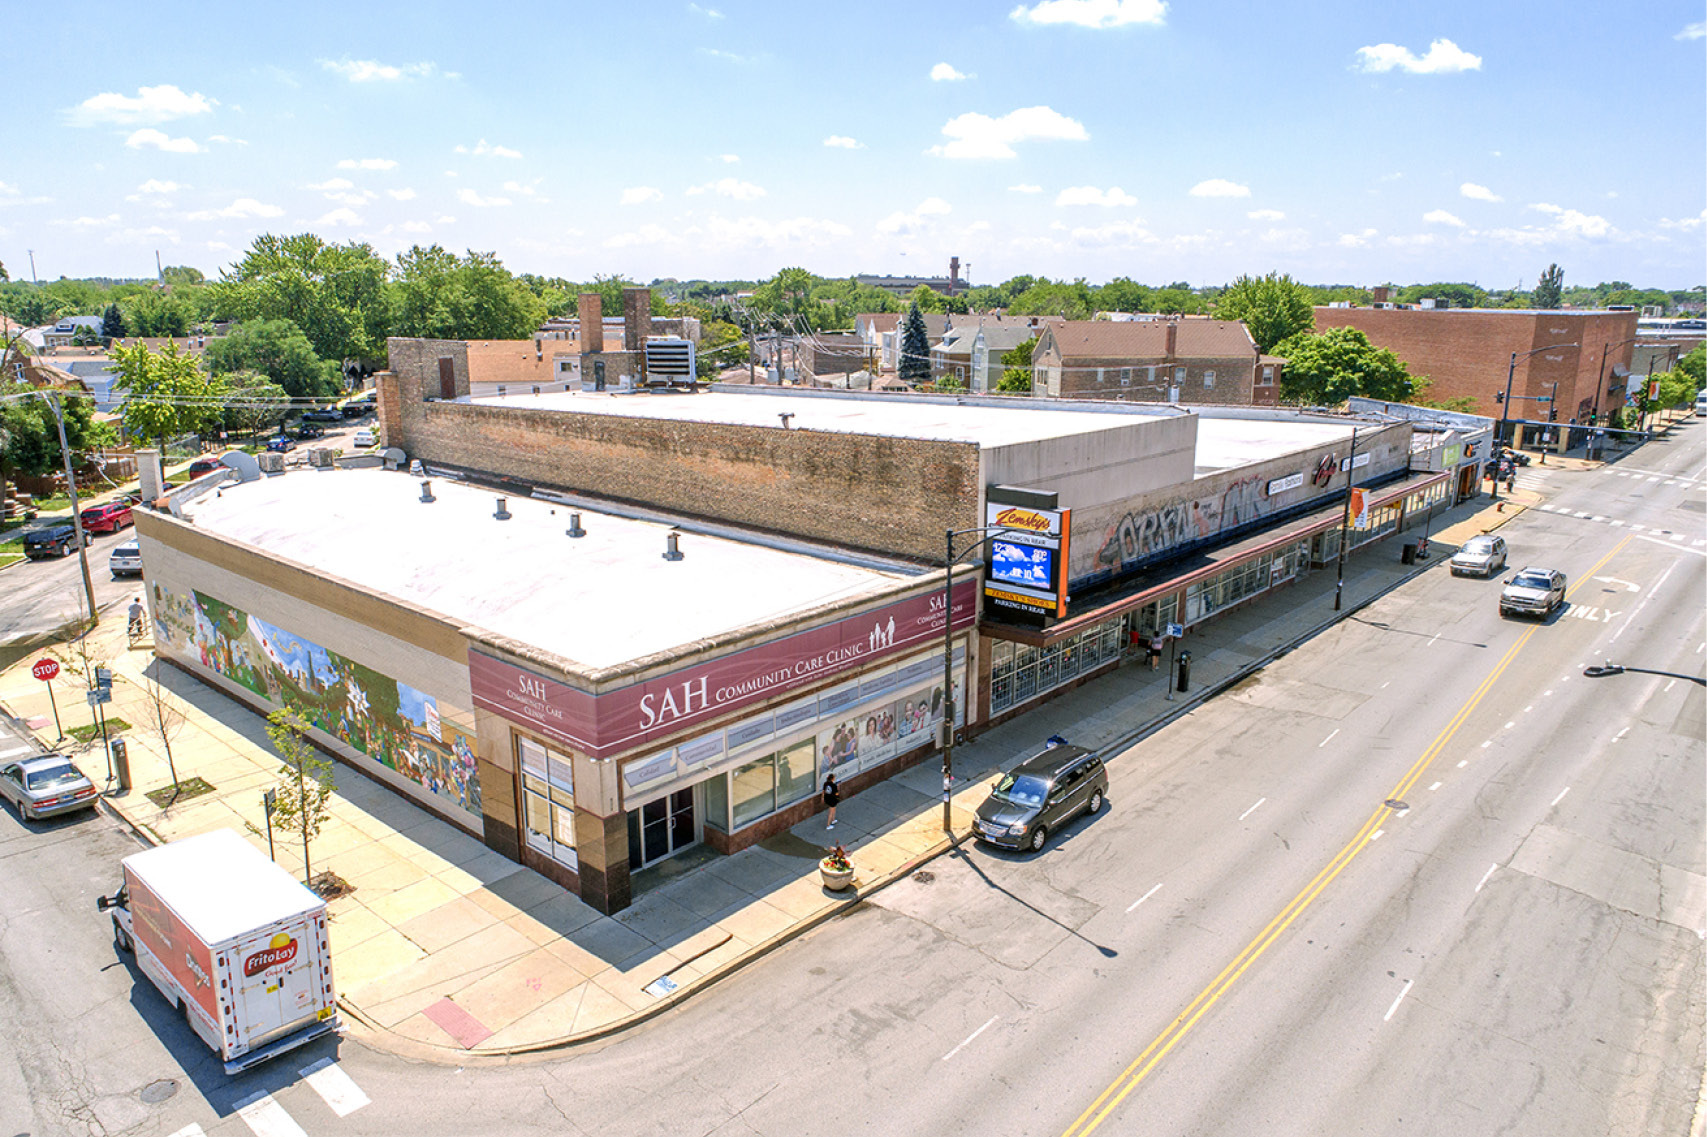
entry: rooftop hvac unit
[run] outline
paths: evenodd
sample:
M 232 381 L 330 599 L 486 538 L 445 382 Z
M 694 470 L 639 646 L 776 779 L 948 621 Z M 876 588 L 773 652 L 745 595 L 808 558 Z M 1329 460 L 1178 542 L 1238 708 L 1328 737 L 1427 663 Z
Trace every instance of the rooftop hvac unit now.
M 650 339 L 644 343 L 645 365 L 645 384 L 649 387 L 692 387 L 696 384 L 695 353 L 694 343 L 685 339 Z

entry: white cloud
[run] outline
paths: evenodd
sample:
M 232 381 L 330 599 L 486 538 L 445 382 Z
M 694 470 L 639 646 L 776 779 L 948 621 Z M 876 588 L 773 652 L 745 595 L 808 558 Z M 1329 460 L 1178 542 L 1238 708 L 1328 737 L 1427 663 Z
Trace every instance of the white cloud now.
M 336 164 L 338 169 L 389 170 L 395 168 L 398 164 L 395 160 L 383 158 L 365 158 L 363 159 L 343 159 Z
M 222 209 L 197 211 L 185 215 L 186 219 L 199 221 L 225 219 L 268 218 L 277 217 L 285 212 L 280 206 L 260 202 L 253 198 L 238 198 L 230 205 Z
M 1107 207 L 1134 206 L 1138 204 L 1137 199 L 1124 191 L 1119 187 L 1111 187 L 1105 191 L 1093 186 L 1082 186 L 1062 189 L 1054 202 L 1058 206 L 1098 206 Z
M 689 187 L 685 192 L 689 195 L 697 195 L 709 193 L 741 201 L 753 200 L 765 196 L 767 192 L 758 185 L 733 178 L 723 178 L 698 186 Z
M 135 97 L 114 93 L 103 93 L 92 96 L 68 112 L 72 124 L 85 126 L 100 123 L 123 125 L 164 122 L 179 118 L 208 113 L 219 103 L 199 93 L 186 93 L 175 85 L 166 84 L 153 87 L 140 87 Z
M 549 203 L 549 199 L 539 195 L 538 187 L 543 178 L 536 178 L 530 183 L 524 184 L 513 180 L 503 183 L 503 188 L 507 191 L 532 199 L 540 203 Z
M 1702 227 L 1707 221 L 1707 209 L 1705 209 L 1695 217 L 1688 217 L 1677 220 L 1663 219 L 1659 220 L 1659 227 L 1667 229 L 1677 229 L 1687 231 Z
M 413 200 L 416 196 L 416 191 L 408 187 L 399 189 L 389 189 L 385 192 L 395 200 L 402 201 Z
M 431 225 L 421 221 L 407 221 L 395 227 L 401 232 L 414 235 L 426 234 L 431 232 Z
M 740 156 L 733 154 L 723 154 L 719 156 L 721 161 L 727 164 L 735 164 L 740 162 Z
M 1461 195 L 1466 198 L 1495 203 L 1503 201 L 1502 197 L 1487 187 L 1474 183 L 1466 182 L 1461 185 L 1460 190 Z
M 889 234 L 908 235 L 917 233 L 930 225 L 926 218 L 945 215 L 953 211 L 951 205 L 941 198 L 933 196 L 924 200 L 911 211 L 898 211 L 889 215 L 878 222 L 876 228 L 881 232 Z
M 322 60 L 321 65 L 325 69 L 341 75 L 351 82 L 393 82 L 406 79 L 430 77 L 437 72 L 436 64 L 428 62 L 400 65 L 391 65 L 372 60 Z
M 1010 19 L 1017 22 L 1038 25 L 1067 24 L 1096 29 L 1135 24 L 1164 24 L 1168 5 L 1164 0 L 1040 0 L 1031 6 L 1019 5 L 1010 12 Z
M 1603 237 L 1611 231 L 1611 225 L 1604 217 L 1589 215 L 1548 203 L 1534 203 L 1528 207 L 1553 216 L 1555 228 L 1562 233 L 1586 237 Z
M 823 143 L 825 147 L 855 150 L 865 148 L 863 144 L 851 137 L 836 135 L 832 135 L 824 138 Z
M 1018 142 L 1034 140 L 1088 140 L 1089 135 L 1081 123 L 1046 106 L 1037 106 L 1015 110 L 996 119 L 973 111 L 948 120 L 941 132 L 951 140 L 947 143 L 930 148 L 926 153 L 953 159 L 1012 158 L 1017 156 L 1011 145 Z
M 703 7 L 696 3 L 690 2 L 687 6 L 690 12 L 708 19 L 719 20 L 724 18 L 724 13 L 714 8 Z
M 362 224 L 361 218 L 349 208 L 339 208 L 323 215 L 314 222 L 315 225 L 325 227 L 350 227 Z
M 169 180 L 149 179 L 137 187 L 137 192 L 141 194 L 170 194 L 189 187 Z
M 1414 74 L 1447 74 L 1481 69 L 1482 57 L 1461 50 L 1453 41 L 1442 38 L 1433 41 L 1425 55 L 1419 57 L 1406 48 L 1390 43 L 1362 47 L 1358 49 L 1359 62 L 1358 69 L 1365 72 L 1382 73 L 1397 69 Z
M 479 207 L 507 206 L 513 204 L 509 199 L 500 197 L 484 197 L 471 188 L 464 188 L 458 191 L 458 200 L 470 206 Z
M 672 231 L 654 223 L 649 223 L 633 231 L 613 235 L 605 240 L 604 245 L 611 248 L 620 248 L 641 245 L 656 245 L 669 243 L 675 235 Z
M 1454 227 L 1464 227 L 1465 222 L 1449 212 L 1442 209 L 1435 209 L 1424 214 L 1422 220 L 1428 223 L 1448 225 Z
M 1373 228 L 1365 228 L 1359 232 L 1341 234 L 1337 241 L 1338 246 L 1349 248 L 1356 248 L 1365 247 L 1369 241 L 1378 235 L 1378 231 Z
M 460 144 L 454 147 L 454 152 L 461 154 L 470 154 L 476 156 L 489 156 L 516 159 L 522 158 L 522 154 L 516 150 L 501 146 L 489 145 L 485 139 L 481 139 L 474 148 L 470 149 Z
M 1701 39 L 1707 36 L 1707 22 L 1696 22 L 1687 25 L 1674 35 L 1674 39 L 1687 41 Z
M 1267 221 L 1276 221 L 1285 219 L 1285 212 L 1266 208 L 1247 212 L 1247 217 L 1252 220 Z
M 242 146 L 246 146 L 249 144 L 246 140 L 233 138 L 222 134 L 216 134 L 208 136 L 208 141 L 213 143 L 228 144 Z
M 1302 227 L 1285 228 L 1272 227 L 1260 234 L 1259 240 L 1267 246 L 1290 250 L 1302 250 L 1310 245 L 1308 234 Z
M 115 213 L 102 217 L 94 217 L 84 216 L 67 220 L 56 220 L 51 223 L 77 229 L 103 228 L 117 224 L 122 220 L 119 215 Z
M 947 62 L 939 62 L 932 67 L 929 73 L 929 77 L 932 81 L 945 82 L 964 81 L 968 76 Z
M 1023 183 L 1008 187 L 1009 192 L 1013 192 L 1025 194 L 1037 194 L 1042 192 L 1042 187 L 1036 185 Z
M 127 228 L 118 230 L 106 237 L 109 244 L 155 244 L 162 241 L 174 244 L 179 243 L 180 237 L 177 230 L 156 226 L 150 226 L 143 228 Z
M 1396 235 L 1385 238 L 1385 244 L 1392 247 L 1422 247 L 1437 244 L 1437 237 L 1433 234 L 1416 234 L 1414 235 Z
M 620 205 L 635 205 L 647 202 L 663 200 L 664 195 L 659 189 L 649 186 L 636 186 L 623 189 L 620 196 Z
M 333 178 L 321 183 L 314 183 L 308 184 L 303 188 L 323 192 L 332 192 L 348 190 L 353 188 L 353 183 L 343 178 Z
M 1203 181 L 1192 187 L 1189 192 L 1191 196 L 1224 198 L 1249 197 L 1251 193 L 1249 187 L 1235 183 L 1225 179 L 1216 178 Z
M 752 57 L 720 49 L 702 47 L 697 49 L 702 54 L 715 58 L 724 59 L 737 64 L 746 64 L 752 61 Z
M 179 138 L 172 138 L 160 131 L 152 128 L 143 128 L 132 133 L 125 141 L 125 146 L 132 149 L 153 148 L 166 152 L 177 153 L 199 153 L 203 150 L 195 141 L 187 137 Z

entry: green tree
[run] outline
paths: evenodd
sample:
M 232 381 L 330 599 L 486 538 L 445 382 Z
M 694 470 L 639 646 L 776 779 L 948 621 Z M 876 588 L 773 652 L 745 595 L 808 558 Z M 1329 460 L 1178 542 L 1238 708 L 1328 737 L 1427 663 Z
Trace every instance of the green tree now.
M 267 735 L 283 762 L 275 783 L 272 822 L 276 828 L 301 834 L 304 859 L 304 883 L 312 889 L 314 878 L 310 861 L 310 844 L 330 815 L 330 799 L 333 789 L 333 767 L 331 761 L 322 758 L 308 737 L 309 724 L 292 709 L 280 708 L 268 715 Z
M 0 385 L 0 441 L 0 500 L 4 499 L 5 485 L 19 475 L 39 477 L 62 471 L 64 466 L 57 425 L 47 394 L 22 383 Z M 66 440 L 72 451 L 74 467 L 88 447 L 100 443 L 102 436 L 93 421 L 93 400 L 56 392 L 54 396 L 65 419 Z
M 700 340 L 695 353 L 697 376 L 703 381 L 714 379 L 722 370 L 747 361 L 748 353 L 744 332 L 734 324 L 720 320 L 713 320 L 702 323 Z
M 1408 286 L 1398 291 L 1397 300 L 1403 303 L 1416 303 L 1424 299 L 1434 299 L 1454 308 L 1475 308 L 1488 306 L 1489 294 L 1478 286 L 1466 283 L 1438 282 Z
M 168 342 L 160 353 L 152 352 L 146 344 L 113 347 L 111 354 L 120 376 L 114 386 L 126 392 L 121 415 L 126 431 L 134 437 L 155 439 L 163 445 L 170 436 L 199 431 L 208 423 L 220 419 L 223 388 L 205 373 L 193 357 L 179 353 L 175 343 Z
M 1707 349 L 1707 345 L 1697 344 L 1693 349 L 1680 359 L 1676 366 L 1677 371 L 1687 376 L 1697 392 L 1707 386 Z
M 925 313 L 939 314 L 947 311 L 947 298 L 927 285 L 921 283 L 906 295 L 905 302 Z
M 1272 353 L 1288 360 L 1282 374 L 1282 396 L 1289 401 L 1314 405 L 1337 406 L 1353 395 L 1395 401 L 1407 401 L 1415 386 L 1404 363 L 1389 350 L 1375 347 L 1361 330 L 1353 328 L 1331 328 L 1319 333 L 1307 332 L 1296 335 L 1276 345 Z
M 255 239 L 245 256 L 214 285 L 214 313 L 231 320 L 289 320 L 301 328 L 320 357 L 332 361 L 384 358 L 390 312 L 385 288 L 390 264 L 365 243 L 329 244 L 310 232 L 282 237 L 267 233 Z
M 286 319 L 247 321 L 233 325 L 225 336 L 210 340 L 203 357 L 207 369 L 214 375 L 242 372 L 258 372 L 295 399 L 331 398 L 341 390 L 337 365 L 317 356 L 307 337 L 298 326 Z
M 1554 262 L 1542 273 L 1532 296 L 1532 306 L 1538 309 L 1557 309 L 1560 305 L 1563 288 L 1563 270 Z
M 1054 282 L 1044 279 L 1039 280 L 1014 299 L 1007 309 L 1010 314 L 1025 315 L 1055 316 L 1071 320 L 1088 320 L 1094 312 L 1094 299 L 1088 284 L 1081 278 L 1072 283 Z
M 74 310 L 70 303 L 32 283 L 20 282 L 0 288 L 0 312 L 19 324 L 29 327 L 48 325 Z
M 1204 300 L 1183 284 L 1176 283 L 1152 291 L 1151 302 L 1154 311 L 1161 314 L 1178 315 L 1203 313 L 1206 307 Z
M 101 331 L 102 336 L 110 340 L 123 338 L 126 334 L 124 318 L 118 304 L 115 302 L 108 305 L 103 315 Z
M 207 279 L 201 270 L 188 266 L 166 266 L 162 269 L 160 278 L 163 283 L 170 286 L 195 286 L 204 284 Z
M 508 272 L 494 254 L 470 252 L 460 259 L 436 244 L 426 248 L 417 245 L 397 258 L 395 276 L 391 287 L 392 333 L 399 336 L 450 339 L 523 339 L 531 337 L 546 317 L 546 303 Z
M 1106 311 L 1135 313 L 1147 311 L 1150 303 L 1152 290 L 1125 277 L 1117 277 L 1095 291 L 1095 305 L 1097 310 Z
M 1038 339 L 1035 335 L 1002 354 L 1001 359 L 1004 368 L 996 386 L 999 392 L 1030 394 L 1033 389 L 1033 375 L 1032 360 Z
M 1261 277 L 1240 276 L 1221 293 L 1214 309 L 1215 318 L 1223 320 L 1242 320 L 1261 353 L 1269 353 L 1275 345 L 1295 335 L 1310 331 L 1314 325 L 1313 311 L 1306 292 L 1288 275 L 1271 273 Z
M 901 355 L 898 365 L 898 375 L 901 380 L 911 385 L 916 386 L 928 380 L 930 375 L 929 340 L 923 314 L 915 302 L 909 306 L 902 326 Z
M 235 434 L 256 434 L 276 423 L 282 425 L 291 410 L 290 396 L 286 389 L 261 372 L 244 370 L 219 375 L 223 388 L 223 425 L 228 432 Z
M 194 314 L 193 308 L 182 297 L 162 292 L 146 291 L 126 298 L 120 306 L 125 325 L 131 336 L 169 338 L 188 336 Z

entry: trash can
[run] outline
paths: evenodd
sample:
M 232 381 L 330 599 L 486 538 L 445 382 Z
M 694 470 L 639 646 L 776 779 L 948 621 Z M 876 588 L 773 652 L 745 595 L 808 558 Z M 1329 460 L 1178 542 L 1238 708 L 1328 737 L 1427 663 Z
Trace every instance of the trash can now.
M 1187 692 L 1189 687 L 1191 656 L 1190 651 L 1180 651 L 1178 655 L 1178 667 L 1177 690 L 1182 693 Z
M 127 792 L 131 787 L 131 773 L 128 761 L 127 743 L 123 738 L 112 738 L 109 744 L 110 753 L 117 780 L 118 788 L 121 792 Z
M 1418 552 L 1418 543 L 1413 541 L 1403 543 L 1401 554 L 1401 563 L 1405 565 L 1412 565 L 1416 563 Z

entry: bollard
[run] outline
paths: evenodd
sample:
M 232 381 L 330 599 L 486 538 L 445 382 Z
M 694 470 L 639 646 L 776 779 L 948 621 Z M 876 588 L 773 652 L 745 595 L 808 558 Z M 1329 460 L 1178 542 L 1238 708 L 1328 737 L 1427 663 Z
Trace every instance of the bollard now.
M 110 743 L 111 756 L 116 773 L 119 792 L 124 793 L 130 790 L 132 785 L 127 744 L 123 738 L 113 738 Z
M 1178 657 L 1177 690 L 1181 693 L 1187 692 L 1189 688 L 1191 659 L 1191 653 L 1187 651 L 1180 651 Z

